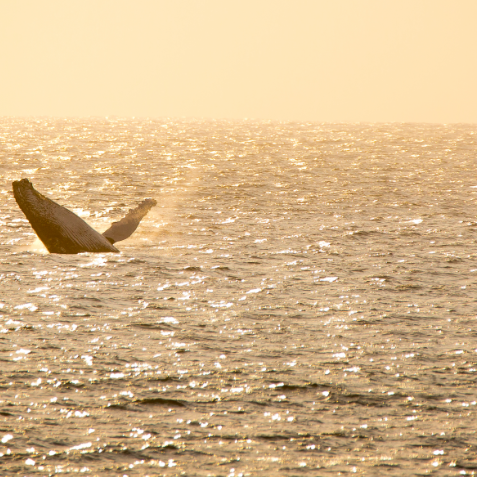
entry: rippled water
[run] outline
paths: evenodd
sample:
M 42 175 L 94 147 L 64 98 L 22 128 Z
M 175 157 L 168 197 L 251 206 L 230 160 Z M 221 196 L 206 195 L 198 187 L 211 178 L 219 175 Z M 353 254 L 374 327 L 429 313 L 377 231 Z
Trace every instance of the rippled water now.
M 3 475 L 194 475 L 201 476 L 290 475 L 473 475 L 477 466 L 476 410 L 477 336 L 476 331 L 477 221 L 477 125 L 269 123 L 265 122 L 5 119 L 0 120 L 0 291 L 0 427 L 0 466 Z M 121 254 L 48 255 L 12 198 L 11 181 L 28 177 L 39 191 L 79 214 L 101 233 L 146 196 L 159 201 L 131 238 L 118 244 Z

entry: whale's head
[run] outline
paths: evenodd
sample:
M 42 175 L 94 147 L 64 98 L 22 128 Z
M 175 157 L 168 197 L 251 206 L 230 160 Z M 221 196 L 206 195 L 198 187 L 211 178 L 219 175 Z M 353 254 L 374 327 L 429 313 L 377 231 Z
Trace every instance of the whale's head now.
M 32 184 L 28 179 L 25 178 L 18 181 L 14 181 L 12 184 L 14 197 L 20 207 L 25 214 L 27 209 L 30 213 L 39 207 L 41 208 L 41 204 L 47 199 L 41 194 L 35 190 Z
M 13 187 L 14 192 L 19 191 L 21 191 L 28 188 L 29 189 L 33 189 L 33 185 L 32 184 L 28 179 L 25 178 L 18 181 L 13 181 L 12 185 Z
M 25 193 L 31 193 L 34 191 L 36 192 L 31 182 L 26 178 L 25 178 L 18 181 L 13 181 L 12 185 L 13 187 L 14 194 L 17 195 L 15 194 L 25 195 Z

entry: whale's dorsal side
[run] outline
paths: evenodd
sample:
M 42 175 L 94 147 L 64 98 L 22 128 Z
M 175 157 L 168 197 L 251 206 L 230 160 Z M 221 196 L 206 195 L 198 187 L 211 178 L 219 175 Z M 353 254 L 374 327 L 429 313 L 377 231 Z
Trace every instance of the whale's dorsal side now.
M 110 240 L 95 230 L 82 219 L 72 212 L 36 191 L 28 179 L 23 179 L 19 181 L 14 181 L 12 185 L 15 199 L 36 233 L 50 253 L 71 254 L 86 252 L 120 252 Z M 140 221 L 156 202 L 150 199 L 154 204 L 149 206 L 131 230 L 128 236 L 136 229 Z M 123 219 L 127 218 L 129 214 Z

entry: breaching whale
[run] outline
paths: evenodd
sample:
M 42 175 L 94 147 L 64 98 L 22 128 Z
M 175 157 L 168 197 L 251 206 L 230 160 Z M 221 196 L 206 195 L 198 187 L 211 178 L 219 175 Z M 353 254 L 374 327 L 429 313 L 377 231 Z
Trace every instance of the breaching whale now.
M 27 178 L 12 183 L 15 199 L 36 233 L 50 253 L 69 254 L 75 254 L 85 252 L 113 252 L 118 254 L 119 250 L 112 244 L 126 239 L 135 231 L 142 219 L 157 202 L 153 199 L 146 199 L 135 208 L 130 210 L 124 218 L 117 222 L 113 222 L 110 228 L 101 234 L 95 230 L 77 215 L 38 192 Z

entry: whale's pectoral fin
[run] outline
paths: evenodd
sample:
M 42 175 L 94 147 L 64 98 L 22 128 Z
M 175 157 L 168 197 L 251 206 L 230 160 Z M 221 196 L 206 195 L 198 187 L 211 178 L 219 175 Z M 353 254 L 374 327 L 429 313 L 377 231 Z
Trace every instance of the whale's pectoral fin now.
M 130 210 L 124 218 L 117 222 L 114 222 L 109 229 L 102 234 L 111 244 L 124 240 L 131 236 L 132 234 L 137 228 L 140 222 L 153 206 L 154 206 L 158 203 L 153 199 L 146 199 L 135 208 Z

